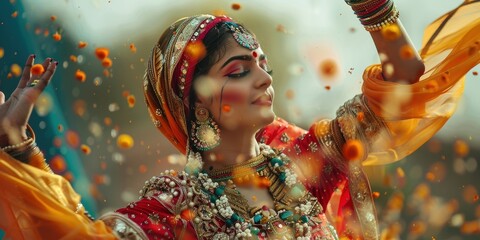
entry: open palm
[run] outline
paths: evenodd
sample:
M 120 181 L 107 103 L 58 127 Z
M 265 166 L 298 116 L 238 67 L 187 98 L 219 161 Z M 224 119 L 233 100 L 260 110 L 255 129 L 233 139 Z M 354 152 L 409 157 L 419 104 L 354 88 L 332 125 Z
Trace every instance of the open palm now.
M 9 98 L 5 101 L 5 95 L 0 90 L 0 146 L 2 147 L 9 144 L 15 144 L 19 139 L 21 140 L 26 138 L 26 134 L 25 130 L 35 102 L 48 84 L 52 77 L 56 69 L 58 62 L 53 62 L 51 58 L 47 58 L 42 64 L 45 70 L 44 74 L 34 75 L 30 73 L 34 60 L 35 56 L 31 54 L 28 58 L 23 71 L 22 76 L 17 87 L 13 92 Z

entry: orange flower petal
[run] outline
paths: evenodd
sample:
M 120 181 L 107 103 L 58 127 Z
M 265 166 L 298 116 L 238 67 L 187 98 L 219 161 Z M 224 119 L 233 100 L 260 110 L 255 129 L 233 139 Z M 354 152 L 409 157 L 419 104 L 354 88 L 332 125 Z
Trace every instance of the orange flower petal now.
M 228 113 L 229 112 L 231 111 L 231 106 L 227 104 L 224 104 L 222 108 L 223 111 Z
M 128 149 L 134 146 L 134 141 L 132 137 L 130 135 L 126 134 L 122 134 L 118 136 L 117 141 L 117 146 L 122 149 Z
M 137 49 L 135 45 L 133 44 L 135 43 L 131 43 L 129 46 L 130 50 L 132 53 L 136 53 Z
M 98 59 L 102 60 L 106 58 L 106 56 L 107 58 L 109 54 L 109 50 L 108 48 L 100 47 L 95 49 L 95 55 L 96 55 Z
M 83 41 L 79 41 L 78 46 L 78 48 L 85 48 L 88 44 L 88 43 Z
M 91 153 L 91 149 L 88 145 L 82 144 L 81 146 L 81 150 L 85 155 L 89 155 Z
M 107 68 L 112 66 L 112 60 L 109 58 L 107 57 L 103 59 L 102 62 L 102 66 L 106 68 Z
M 12 64 L 10 68 L 10 70 L 13 75 L 13 76 L 18 77 L 20 76 L 22 72 L 22 68 L 17 64 Z
M 80 144 L 80 138 L 78 134 L 74 131 L 70 130 L 67 130 L 65 136 L 66 140 L 67 144 L 68 144 L 73 148 L 75 148 L 79 146 Z
M 231 6 L 232 9 L 235 10 L 239 10 L 241 7 L 242 6 L 238 3 L 233 3 Z
M 359 160 L 363 158 L 365 153 L 362 142 L 358 141 L 360 140 L 356 140 L 350 139 L 352 140 L 346 140 L 348 141 L 344 144 L 342 153 L 343 153 L 344 158 L 348 160 Z
M 186 209 L 181 212 L 181 217 L 187 221 L 190 221 L 194 219 L 195 217 L 195 212 L 190 209 Z
M 60 41 L 62 39 L 62 35 L 57 32 L 55 32 L 52 36 L 52 38 L 56 41 Z
M 464 157 L 468 155 L 469 151 L 469 145 L 463 140 L 459 139 L 455 141 L 454 146 L 454 150 L 456 154 L 460 157 Z
M 400 57 L 403 59 L 413 59 L 415 57 L 415 53 L 411 46 L 407 44 L 400 48 Z
M 50 160 L 49 165 L 52 170 L 56 173 L 58 173 L 62 172 L 66 170 L 66 164 L 64 158 L 60 155 L 56 155 Z
M 320 62 L 319 68 L 319 72 L 321 76 L 327 79 L 330 79 L 335 77 L 338 73 L 338 67 L 336 61 L 331 59 L 327 59 Z
M 382 36 L 387 40 L 392 41 L 397 39 L 401 36 L 401 32 L 397 24 L 392 24 L 383 28 L 381 31 Z
M 203 43 L 201 41 L 199 42 L 192 42 L 187 45 L 185 51 L 185 53 L 187 56 L 195 61 L 198 61 L 202 59 L 206 54 L 206 49 Z
M 135 96 L 133 95 L 129 95 L 127 98 L 128 104 L 130 108 L 133 108 L 135 104 Z
M 34 75 L 39 75 L 43 73 L 44 73 L 45 70 L 42 64 L 37 64 L 33 65 L 31 69 L 31 73 Z
M 81 82 L 85 82 L 86 80 L 86 76 L 85 72 L 81 71 L 82 70 L 77 70 L 75 74 L 75 78 Z

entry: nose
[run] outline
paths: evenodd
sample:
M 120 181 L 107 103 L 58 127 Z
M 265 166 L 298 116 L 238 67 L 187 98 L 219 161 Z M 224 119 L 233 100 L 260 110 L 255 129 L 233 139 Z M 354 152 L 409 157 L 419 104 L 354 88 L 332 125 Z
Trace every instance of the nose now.
M 257 69 L 259 73 L 256 79 L 255 86 L 257 88 L 263 88 L 265 89 L 271 86 L 273 80 L 271 75 L 266 72 L 263 68 L 259 67 L 257 67 Z

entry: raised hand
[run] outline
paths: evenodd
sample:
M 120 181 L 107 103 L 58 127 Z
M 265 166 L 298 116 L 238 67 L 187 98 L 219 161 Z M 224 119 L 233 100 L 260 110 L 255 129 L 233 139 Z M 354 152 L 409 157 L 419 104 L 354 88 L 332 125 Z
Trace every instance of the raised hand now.
M 58 62 L 48 57 L 42 64 L 45 71 L 45 73 L 31 75 L 31 69 L 34 63 L 35 55 L 30 55 L 27 60 L 20 80 L 17 87 L 13 92 L 9 98 L 5 101 L 5 94 L 0 91 L 0 147 L 15 144 L 27 139 L 26 130 L 28 121 L 35 103 L 39 96 L 44 90 L 50 81 L 55 72 Z

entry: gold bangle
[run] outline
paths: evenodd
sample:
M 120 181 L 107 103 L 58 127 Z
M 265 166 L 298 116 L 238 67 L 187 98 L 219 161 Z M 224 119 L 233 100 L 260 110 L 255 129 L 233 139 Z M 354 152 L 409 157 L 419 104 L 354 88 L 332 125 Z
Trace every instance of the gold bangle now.
M 376 2 L 380 1 L 384 1 L 382 0 L 367 0 L 363 1 L 360 1 L 356 3 L 346 3 L 350 6 L 355 7 L 365 5 L 369 5 Z
M 369 25 L 364 26 L 365 30 L 369 31 L 370 32 L 378 31 L 389 25 L 393 24 L 394 23 L 398 20 L 399 16 L 399 12 L 395 10 L 395 12 L 389 17 L 383 21 L 379 23 L 375 24 Z
M 389 15 L 396 10 L 395 5 L 394 7 L 393 2 L 390 3 L 390 4 L 386 6 L 382 9 L 376 13 L 371 16 L 365 18 L 361 18 L 360 21 L 362 24 L 363 25 L 368 25 L 375 24 L 379 22 L 381 22 Z
M 50 173 L 54 173 L 53 172 L 50 167 L 45 160 L 43 153 L 40 151 L 39 151 L 35 154 L 33 154 L 28 157 L 28 164 L 32 166 L 36 167 Z
M 359 3 L 353 4 L 349 4 L 355 12 L 359 12 L 357 11 L 362 10 L 364 11 L 368 9 L 368 8 L 377 4 L 382 1 L 390 2 L 388 1 L 390 0 L 374 0 L 372 1 L 367 1 Z
M 29 124 L 27 124 L 27 131 L 30 133 L 31 137 L 29 137 L 25 140 L 22 142 L 16 144 L 10 145 L 0 148 L 0 150 L 7 152 L 18 149 L 25 146 L 29 145 L 30 143 L 35 141 L 35 134 L 33 130 Z
M 36 138 L 35 134 L 32 128 L 28 123 L 27 126 L 27 130 L 30 134 L 32 136 L 30 136 L 35 142 Z
M 7 146 L 0 149 L 1 150 L 8 153 L 9 152 L 13 150 L 16 150 L 23 147 L 27 146 L 33 142 L 35 140 L 32 138 L 28 138 L 22 142 L 12 145 Z
M 22 161 L 20 162 L 28 163 L 28 159 L 32 156 L 37 154 L 42 151 L 38 148 L 35 142 L 32 142 L 32 144 L 28 145 L 29 146 L 25 148 L 17 151 L 9 152 L 7 153 L 11 156 L 16 159 Z

